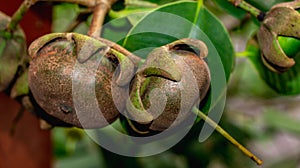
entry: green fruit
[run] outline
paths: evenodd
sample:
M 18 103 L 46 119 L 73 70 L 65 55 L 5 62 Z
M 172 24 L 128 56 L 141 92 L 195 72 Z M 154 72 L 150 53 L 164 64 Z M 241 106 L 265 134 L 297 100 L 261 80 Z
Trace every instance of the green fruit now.
M 19 26 L 14 32 L 7 32 L 5 29 L 10 20 L 10 18 L 1 12 L 0 13 L 0 92 L 6 90 L 9 86 L 15 77 L 16 74 L 19 67 L 20 66 L 24 66 L 24 63 L 25 65 L 27 61 L 26 54 L 26 45 L 25 36 L 23 32 Z
M 290 37 L 279 36 L 278 39 L 278 41 L 281 47 L 287 56 L 288 56 L 292 58 L 294 57 L 299 53 L 300 49 L 300 40 L 298 39 L 297 39 Z

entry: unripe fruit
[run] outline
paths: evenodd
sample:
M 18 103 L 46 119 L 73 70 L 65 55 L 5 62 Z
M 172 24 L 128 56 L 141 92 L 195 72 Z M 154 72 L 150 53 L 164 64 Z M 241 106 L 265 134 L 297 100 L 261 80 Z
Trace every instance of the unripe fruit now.
M 280 3 L 274 6 L 270 9 L 264 18 L 257 35 L 259 44 L 262 52 L 261 56 L 264 64 L 271 70 L 275 72 L 285 72 L 295 65 L 295 59 L 288 57 L 289 53 L 285 53 L 283 47 L 287 47 L 285 45 L 281 46 L 279 41 L 280 39 L 282 44 L 281 36 L 295 38 L 299 39 L 300 37 L 299 28 L 300 30 L 300 15 L 297 10 L 299 7 L 299 1 L 292 1 L 294 2 Z M 290 52 L 293 53 L 295 52 L 293 51 Z
M 48 114 L 57 118 L 76 127 L 95 128 L 103 127 L 114 121 L 117 118 L 125 103 L 125 96 L 126 89 L 122 86 L 129 82 L 134 72 L 135 66 L 139 59 L 118 45 L 103 39 L 95 39 L 91 37 L 74 33 L 57 33 L 44 36 L 33 42 L 29 48 L 29 53 L 32 58 L 29 70 L 29 86 L 36 101 Z M 76 111 L 74 103 L 74 96 L 85 97 L 76 106 L 89 108 L 91 104 L 90 100 L 96 100 L 103 116 L 95 111 Z M 85 91 L 86 88 L 94 88 L 95 93 L 95 97 Z M 73 95 L 74 91 L 74 84 L 78 84 L 84 86 L 75 91 L 77 95 Z M 118 94 L 114 100 L 112 96 L 112 87 Z M 117 77 L 113 79 L 113 76 L 119 65 Z
M 299 52 L 300 50 L 300 41 L 299 39 L 295 39 L 295 38 L 279 36 L 278 39 L 278 41 L 285 54 L 291 58 L 295 57 Z
M 25 36 L 23 32 L 19 26 L 15 31 L 11 32 L 5 31 L 6 27 L 10 20 L 10 18 L 1 12 L 0 13 L 0 92 L 6 90 L 9 86 L 13 80 L 16 74 L 19 67 L 19 66 L 23 66 L 27 62 L 26 53 L 26 45 Z
M 192 115 L 191 110 L 193 106 L 198 104 L 206 95 L 210 86 L 210 72 L 206 62 L 204 60 L 208 51 L 206 45 L 201 41 L 194 39 L 182 39 L 156 49 L 149 54 L 145 63 L 140 69 L 131 83 L 130 94 L 130 102 L 127 102 L 127 117 L 131 118 L 130 125 L 134 127 L 133 129 L 142 134 L 151 134 L 151 131 L 162 131 L 170 127 L 176 126 L 182 123 L 188 117 Z

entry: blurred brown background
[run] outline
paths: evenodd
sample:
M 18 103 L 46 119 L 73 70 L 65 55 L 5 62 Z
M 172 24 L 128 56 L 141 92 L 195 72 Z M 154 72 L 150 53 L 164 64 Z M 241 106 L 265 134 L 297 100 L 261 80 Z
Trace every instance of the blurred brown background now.
M 15 168 L 19 167 L 34 168 L 45 168 L 52 167 L 52 148 L 50 136 L 50 132 L 40 130 L 38 119 L 28 112 L 25 112 L 17 123 L 14 136 L 9 133 L 20 108 L 20 104 L 16 101 L 11 99 L 2 92 L 0 95 L 0 168 Z M 37 3 L 26 15 L 22 21 L 21 26 L 25 32 L 28 44 L 38 37 L 49 32 L 51 28 L 51 9 L 47 3 Z M 14 12 L 22 2 L 22 0 L 0 0 L 0 10 L 11 17 Z

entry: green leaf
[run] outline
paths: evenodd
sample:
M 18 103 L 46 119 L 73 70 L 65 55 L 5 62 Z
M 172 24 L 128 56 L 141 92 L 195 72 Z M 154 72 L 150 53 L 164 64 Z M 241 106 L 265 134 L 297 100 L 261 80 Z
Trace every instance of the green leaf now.
M 158 47 L 174 41 L 174 40 L 187 37 L 203 40 L 208 45 L 209 51 L 208 62 L 213 62 L 212 58 L 215 57 L 213 54 L 219 55 L 221 59 L 226 76 L 227 81 L 228 80 L 234 64 L 234 53 L 232 43 L 226 30 L 220 21 L 204 7 L 198 7 L 197 2 L 190 2 L 178 2 L 165 5 L 155 10 L 147 15 L 131 30 L 123 44 L 124 47 L 130 51 L 137 52 L 139 56 L 145 58 L 150 51 L 155 47 Z M 216 49 L 217 53 L 213 53 L 214 48 Z
M 234 66 L 235 57 L 233 56 L 235 55 L 231 40 L 226 29 L 218 19 L 211 13 L 205 8 L 202 8 L 199 13 L 199 16 L 195 23 L 207 36 L 217 51 L 223 65 L 223 69 L 225 71 L 227 82 L 229 78 Z M 212 58 L 212 62 L 217 60 L 219 58 L 213 57 L 209 57 L 208 55 L 208 59 Z
M 274 90 L 278 93 L 280 94 L 287 95 L 295 95 L 300 93 L 300 62 L 300 57 L 298 53 L 298 55 L 294 57 L 296 63 L 291 69 L 284 73 L 279 74 L 274 72 L 270 70 L 263 64 L 260 53 L 260 50 L 257 43 L 258 42 L 252 41 L 248 44 L 246 51 L 248 53 L 248 57 L 254 65 L 262 79 Z
M 247 12 L 241 9 L 236 7 L 228 1 L 224 0 L 213 0 L 216 4 L 222 8 L 225 12 L 230 14 L 239 19 L 243 19 L 246 16 Z
M 147 0 L 150 2 L 155 3 L 159 5 L 161 5 L 173 2 L 177 1 L 179 0 Z

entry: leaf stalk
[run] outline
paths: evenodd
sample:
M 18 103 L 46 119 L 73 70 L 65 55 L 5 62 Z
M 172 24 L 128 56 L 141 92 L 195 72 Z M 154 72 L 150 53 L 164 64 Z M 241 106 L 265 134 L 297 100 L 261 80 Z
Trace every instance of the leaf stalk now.
M 218 132 L 224 137 L 228 140 L 235 146 L 243 153 L 250 158 L 255 162 L 258 164 L 256 165 L 260 165 L 264 162 L 256 156 L 242 145 L 236 140 L 227 132 L 220 126 L 214 121 L 206 115 L 196 107 L 193 107 L 192 112 L 194 113 L 206 122 L 212 127 L 216 129 L 217 133 Z

